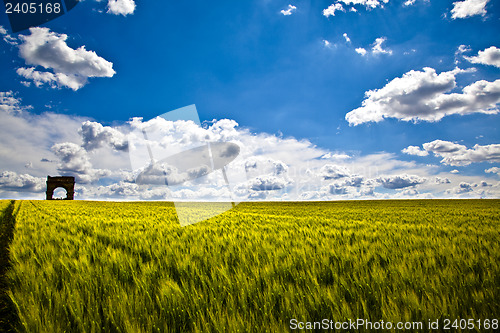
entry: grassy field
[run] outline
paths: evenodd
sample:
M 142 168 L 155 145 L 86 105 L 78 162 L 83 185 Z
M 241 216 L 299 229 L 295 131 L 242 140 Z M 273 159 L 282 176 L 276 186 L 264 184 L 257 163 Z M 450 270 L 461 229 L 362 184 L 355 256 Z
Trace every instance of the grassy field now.
M 295 203 L 245 203 L 211 220 L 180 228 L 173 204 L 154 202 L 130 203 L 68 201 L 0 201 L 3 231 L 15 222 L 9 257 L 11 263 L 4 290 L 13 302 L 19 319 L 18 331 L 30 332 L 288 332 L 293 318 L 301 322 L 328 320 L 341 321 L 361 318 L 374 322 L 424 322 L 424 332 L 429 319 L 500 319 L 500 200 L 413 200 L 409 201 L 363 201 Z M 3 244 L 12 238 L 2 237 Z

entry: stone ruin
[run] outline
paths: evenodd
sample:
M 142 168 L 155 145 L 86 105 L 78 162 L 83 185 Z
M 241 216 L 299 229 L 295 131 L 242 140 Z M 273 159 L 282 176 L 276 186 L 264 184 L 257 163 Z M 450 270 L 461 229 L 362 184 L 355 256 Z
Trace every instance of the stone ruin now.
M 57 188 L 65 188 L 67 195 L 64 200 L 74 200 L 74 195 L 75 177 L 58 176 L 54 177 L 48 176 L 47 179 L 47 183 L 46 200 L 54 200 L 53 196 L 54 192 Z

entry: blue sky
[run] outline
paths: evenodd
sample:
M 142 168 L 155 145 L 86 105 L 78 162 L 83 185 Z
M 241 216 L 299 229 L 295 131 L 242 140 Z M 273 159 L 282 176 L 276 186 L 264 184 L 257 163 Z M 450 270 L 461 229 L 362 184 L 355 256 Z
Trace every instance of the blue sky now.
M 79 198 L 154 199 L 178 198 L 174 189 L 135 188 L 128 150 L 116 146 L 117 140 L 127 141 L 133 117 L 143 117 L 141 127 L 160 114 L 195 103 L 201 122 L 227 119 L 223 133 L 213 122 L 198 130 L 178 127 L 179 131 L 202 137 L 232 140 L 243 146 L 238 162 L 247 176 L 229 191 L 242 200 L 253 199 L 289 200 L 406 197 L 499 197 L 500 139 L 498 105 L 500 98 L 500 4 L 487 0 L 443 1 L 342 0 L 338 1 L 242 1 L 136 2 L 132 0 L 83 1 L 66 14 L 35 29 L 12 33 L 4 10 L 0 15 L 1 30 L 0 53 L 3 128 L 0 170 L 0 197 L 43 197 L 43 178 L 48 174 L 76 174 L 80 179 Z M 217 187 L 211 174 L 206 180 L 187 184 L 177 194 L 181 199 L 216 199 L 228 190 Z M 40 134 L 36 140 L 19 134 L 13 128 L 16 124 L 26 131 Z M 248 165 L 258 160 L 258 166 L 249 173 Z M 20 147 L 15 151 L 8 147 L 13 141 Z M 280 173 L 278 165 L 284 165 L 288 171 Z M 57 118 L 58 125 L 48 126 Z

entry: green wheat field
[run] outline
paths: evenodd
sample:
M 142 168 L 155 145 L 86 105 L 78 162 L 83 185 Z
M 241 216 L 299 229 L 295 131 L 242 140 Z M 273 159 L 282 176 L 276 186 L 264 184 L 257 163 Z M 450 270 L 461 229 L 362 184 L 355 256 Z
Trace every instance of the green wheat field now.
M 397 322 L 454 319 L 500 319 L 500 200 L 427 200 L 242 203 L 235 208 L 209 220 L 185 227 L 180 226 L 172 203 L 160 202 L 21 201 L 4 200 L 0 202 L 1 219 L 1 325 L 6 331 L 19 332 L 289 332 L 291 318 L 302 322 L 326 319 L 337 321 L 360 319 Z M 217 204 L 192 204 L 205 209 L 217 209 Z

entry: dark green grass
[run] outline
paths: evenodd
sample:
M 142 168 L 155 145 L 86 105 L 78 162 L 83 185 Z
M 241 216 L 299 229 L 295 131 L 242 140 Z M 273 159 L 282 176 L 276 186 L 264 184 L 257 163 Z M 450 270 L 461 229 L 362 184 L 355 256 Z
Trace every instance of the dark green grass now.
M 290 320 L 317 321 L 324 319 L 339 321 L 361 318 L 372 321 L 415 321 L 427 323 L 428 319 L 498 319 L 500 306 L 500 200 L 412 200 L 408 201 L 367 201 L 288 203 L 246 203 L 210 220 L 183 228 L 177 222 L 173 205 L 169 203 L 142 203 L 18 201 L 15 208 L 16 228 L 11 248 L 12 267 L 8 275 L 10 296 L 18 308 L 20 323 L 19 330 L 34 332 L 289 332 Z M 216 209 L 213 204 L 207 204 L 204 209 Z
M 7 293 L 8 287 L 8 281 L 6 275 L 8 270 L 11 266 L 9 251 L 9 247 L 13 237 L 14 226 L 15 222 L 14 215 L 14 201 L 0 200 L 0 333 L 14 332 L 19 323 L 15 307 L 11 299 Z

